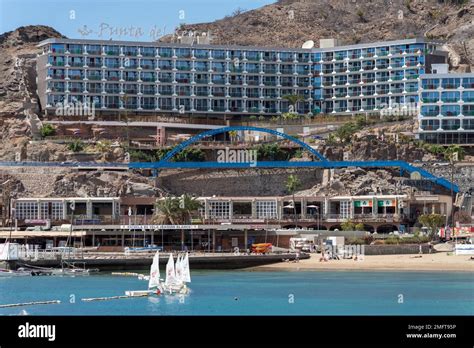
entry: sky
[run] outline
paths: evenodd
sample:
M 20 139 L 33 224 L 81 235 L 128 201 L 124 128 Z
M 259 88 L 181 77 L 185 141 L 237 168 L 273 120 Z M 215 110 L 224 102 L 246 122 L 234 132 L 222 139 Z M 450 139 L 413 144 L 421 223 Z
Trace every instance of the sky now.
M 103 39 L 145 41 L 154 41 L 164 34 L 171 34 L 176 27 L 183 23 L 189 24 L 214 21 L 232 13 L 239 8 L 248 10 L 257 8 L 275 2 L 274 0 L 78 0 L 0 0 L 0 33 L 13 30 L 20 26 L 31 25 L 47 25 L 52 27 L 69 38 L 84 39 Z

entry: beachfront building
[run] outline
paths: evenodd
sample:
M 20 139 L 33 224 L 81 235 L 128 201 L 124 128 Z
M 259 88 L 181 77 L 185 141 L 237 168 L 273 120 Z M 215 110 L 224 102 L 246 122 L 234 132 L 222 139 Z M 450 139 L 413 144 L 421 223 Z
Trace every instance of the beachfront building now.
M 419 95 L 420 100 L 419 123 L 419 138 L 427 142 L 444 145 L 454 144 L 467 145 L 474 145 L 474 73 L 448 74 L 448 65 L 441 65 L 436 69 L 436 73 L 423 75 L 421 81 Z
M 209 118 L 246 120 L 251 116 L 276 116 L 289 111 L 306 114 L 331 113 L 337 114 L 378 113 L 380 109 L 406 106 L 418 102 L 419 76 L 431 72 L 431 63 L 444 63 L 448 54 L 439 50 L 437 44 L 420 39 L 410 39 L 339 46 L 336 40 L 322 40 L 319 48 L 304 49 L 209 45 L 174 43 L 89 40 L 54 38 L 39 43 L 41 51 L 37 59 L 38 93 L 42 109 L 48 117 L 99 114 L 117 120 L 121 111 L 136 119 L 149 115 L 202 116 Z M 66 103 L 75 107 L 58 113 L 59 105 Z M 84 110 L 83 104 L 96 107 L 93 112 L 89 109 Z M 287 100 L 289 95 L 298 96 L 298 101 Z
M 258 197 L 198 197 L 203 206 L 192 217 L 191 221 L 177 221 L 178 225 L 163 224 L 153 216 L 156 201 L 156 197 L 88 198 L 22 198 L 13 200 L 12 207 L 19 231 L 13 233 L 13 238 L 28 238 L 30 242 L 43 243 L 45 238 L 53 240 L 47 243 L 57 245 L 65 242 L 72 230 L 81 235 L 81 242 L 89 246 L 101 246 L 109 248 L 128 246 L 143 246 L 149 244 L 160 244 L 169 249 L 178 249 L 185 244 L 188 248 L 205 249 L 212 245 L 213 250 L 231 250 L 236 247 L 245 248 L 252 242 L 270 242 L 283 247 L 288 247 L 289 239 L 302 234 L 325 233 L 343 235 L 342 224 L 347 221 L 363 225 L 366 232 L 388 233 L 395 231 L 402 233 L 412 232 L 413 227 L 419 215 L 434 213 L 450 216 L 451 201 L 448 195 L 414 191 L 413 194 L 348 196 L 296 196 L 294 202 L 292 196 Z M 34 226 L 43 227 L 44 232 L 24 230 Z M 71 204 L 76 206 L 72 215 Z
M 85 225 L 101 224 L 109 222 L 111 223 L 117 220 L 120 214 L 120 199 L 115 197 L 114 198 L 102 197 L 90 197 L 86 198 L 76 197 L 70 197 L 68 198 L 20 198 L 12 200 L 12 208 L 14 217 L 19 225 L 53 225 L 68 224 L 72 222 L 77 225 Z

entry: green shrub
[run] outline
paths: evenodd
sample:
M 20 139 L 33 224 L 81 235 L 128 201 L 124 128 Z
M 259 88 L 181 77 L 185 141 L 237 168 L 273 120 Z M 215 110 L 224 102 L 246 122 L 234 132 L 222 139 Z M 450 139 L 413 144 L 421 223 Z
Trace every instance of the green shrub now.
M 399 238 L 394 236 L 391 236 L 389 237 L 384 240 L 385 242 L 385 244 L 391 245 L 395 244 L 399 244 L 400 240 Z
M 44 124 L 40 129 L 40 133 L 42 138 L 44 138 L 48 136 L 52 136 L 55 135 L 56 131 L 55 127 L 53 125 L 49 124 Z
M 346 244 L 353 245 L 359 245 L 366 244 L 364 239 L 358 238 L 352 238 L 348 239 Z
M 85 144 L 80 140 L 74 140 L 74 141 L 68 144 L 67 147 L 70 151 L 76 152 L 80 152 L 84 150 L 85 146 Z

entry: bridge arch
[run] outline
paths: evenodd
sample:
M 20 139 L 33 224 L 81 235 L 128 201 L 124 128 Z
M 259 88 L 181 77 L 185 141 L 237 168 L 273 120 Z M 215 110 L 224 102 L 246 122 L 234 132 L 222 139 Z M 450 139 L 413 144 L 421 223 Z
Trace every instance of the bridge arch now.
M 230 126 L 221 128 L 209 130 L 198 134 L 179 144 L 166 154 L 158 163 L 165 163 L 169 161 L 172 157 L 194 143 L 204 138 L 218 134 L 226 133 L 232 131 L 254 131 L 266 133 L 282 137 L 295 143 L 299 145 L 305 149 L 318 158 L 321 162 L 327 162 L 328 160 L 320 153 L 307 144 L 296 138 L 286 134 L 270 129 L 258 127 L 248 126 Z

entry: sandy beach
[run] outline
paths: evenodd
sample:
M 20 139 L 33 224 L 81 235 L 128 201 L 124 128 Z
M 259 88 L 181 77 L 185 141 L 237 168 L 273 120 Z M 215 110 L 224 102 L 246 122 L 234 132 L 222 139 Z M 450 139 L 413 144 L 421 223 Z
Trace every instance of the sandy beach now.
M 410 271 L 457 271 L 474 272 L 474 260 L 471 260 L 471 255 L 453 255 L 446 253 L 436 253 L 430 254 L 382 255 L 377 255 L 365 256 L 363 260 L 356 261 L 347 259 L 335 260 L 331 260 L 324 262 L 319 261 L 321 254 L 312 254 L 310 259 L 301 260 L 297 263 L 289 262 L 283 262 L 275 264 L 260 266 L 252 268 L 256 270 L 289 271 L 333 270 L 357 270 Z

